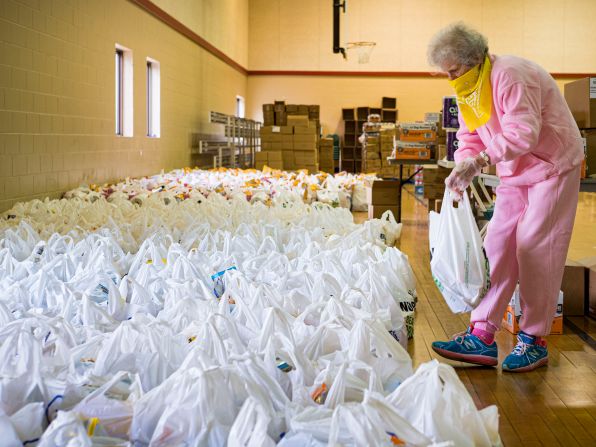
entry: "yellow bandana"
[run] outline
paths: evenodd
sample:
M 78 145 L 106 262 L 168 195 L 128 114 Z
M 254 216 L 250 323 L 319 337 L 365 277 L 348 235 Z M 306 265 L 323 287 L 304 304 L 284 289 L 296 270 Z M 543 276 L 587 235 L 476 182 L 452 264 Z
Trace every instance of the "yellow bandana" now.
M 483 63 L 476 66 L 464 74 L 453 81 L 449 81 L 456 93 L 459 111 L 462 115 L 464 121 L 470 132 L 487 123 L 490 119 L 492 107 L 492 89 L 490 80 L 491 72 L 491 63 L 487 54 Z

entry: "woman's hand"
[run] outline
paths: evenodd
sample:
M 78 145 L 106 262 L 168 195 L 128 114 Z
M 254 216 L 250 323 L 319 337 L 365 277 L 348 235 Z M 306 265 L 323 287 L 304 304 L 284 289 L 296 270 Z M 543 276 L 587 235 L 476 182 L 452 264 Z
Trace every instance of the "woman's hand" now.
M 454 199 L 457 201 L 461 200 L 463 193 L 471 183 L 474 177 L 478 175 L 483 167 L 487 165 L 486 161 L 480 156 L 474 157 L 475 158 L 469 157 L 457 164 L 445 181 L 446 187 L 454 193 Z

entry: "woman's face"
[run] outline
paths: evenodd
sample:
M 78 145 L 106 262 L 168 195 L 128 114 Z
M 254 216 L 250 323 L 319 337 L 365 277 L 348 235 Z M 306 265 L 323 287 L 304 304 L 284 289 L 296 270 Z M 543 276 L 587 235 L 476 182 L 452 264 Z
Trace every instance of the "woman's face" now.
M 450 80 L 454 80 L 461 76 L 470 70 L 472 67 L 455 62 L 451 60 L 447 60 L 440 65 L 441 71 L 445 73 Z

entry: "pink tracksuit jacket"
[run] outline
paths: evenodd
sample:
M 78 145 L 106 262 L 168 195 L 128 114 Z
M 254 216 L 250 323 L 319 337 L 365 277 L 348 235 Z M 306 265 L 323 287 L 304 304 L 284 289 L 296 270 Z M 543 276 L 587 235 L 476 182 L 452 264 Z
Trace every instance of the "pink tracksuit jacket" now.
M 514 56 L 491 56 L 492 68 L 491 77 L 493 108 L 490 120 L 474 132 L 468 130 L 460 115 L 459 147 L 455 154 L 456 163 L 485 149 L 500 179 L 494 213 L 488 228 L 485 246 L 491 269 L 491 290 L 472 313 L 471 320 L 475 327 L 491 332 L 499 328 L 507 305 L 519 280 L 522 315 L 519 329 L 531 335 L 541 336 L 549 333 L 557 301 L 576 211 L 579 188 L 579 169 L 583 156 L 583 145 L 578 128 L 560 91 L 552 77 L 542 68 L 533 62 Z

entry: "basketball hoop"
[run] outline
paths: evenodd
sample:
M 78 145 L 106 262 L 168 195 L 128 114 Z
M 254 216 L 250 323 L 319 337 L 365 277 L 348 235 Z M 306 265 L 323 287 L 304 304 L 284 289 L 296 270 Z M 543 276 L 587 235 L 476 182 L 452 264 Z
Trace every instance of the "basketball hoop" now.
M 348 42 L 346 46 L 346 50 L 355 50 L 358 57 L 358 64 L 365 64 L 369 62 L 371 54 L 373 50 L 377 43 L 375 42 L 360 41 L 362 42 Z

